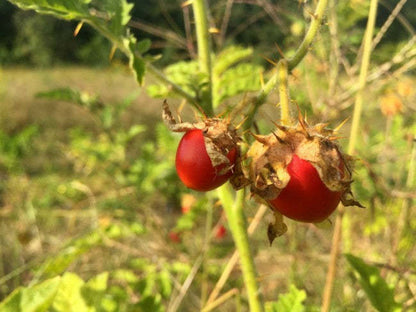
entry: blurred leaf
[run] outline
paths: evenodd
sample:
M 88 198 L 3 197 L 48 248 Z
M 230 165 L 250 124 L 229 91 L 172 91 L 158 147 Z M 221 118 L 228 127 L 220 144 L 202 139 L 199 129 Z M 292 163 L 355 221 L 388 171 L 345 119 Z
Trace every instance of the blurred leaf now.
M 171 276 L 168 270 L 164 269 L 163 268 L 161 272 L 160 272 L 158 277 L 159 281 L 160 292 L 164 299 L 165 298 L 169 298 L 172 292 L 172 281 Z
M 284 294 L 280 294 L 277 302 L 267 302 L 265 307 L 267 312 L 301 312 L 305 311 L 305 307 L 303 303 L 306 298 L 306 291 L 297 289 L 295 285 L 290 285 L 290 289 L 288 293 Z
M 394 287 L 388 285 L 384 279 L 380 275 L 380 271 L 377 267 L 370 265 L 366 263 L 360 258 L 354 256 L 350 254 L 346 254 L 345 256 L 352 267 L 359 277 L 359 281 L 361 286 L 367 295 L 374 308 L 381 312 L 386 312 L 401 311 L 400 305 L 395 301 L 394 296 Z
M 39 312 L 46 311 L 51 305 L 55 297 L 60 286 L 61 278 L 58 276 L 31 287 L 25 288 L 19 288 L 12 292 L 4 301 L 0 303 L 0 312 Z
M 89 109 L 94 110 L 100 106 L 101 104 L 97 96 L 88 94 L 87 92 L 83 92 L 75 89 L 69 88 L 59 88 L 51 90 L 44 92 L 40 92 L 36 94 L 36 97 L 39 98 L 59 101 L 63 101 L 80 105 L 80 106 L 85 107 Z
M 61 280 L 61 284 L 57 293 L 55 299 L 53 303 L 53 307 L 56 311 L 63 312 L 88 311 L 88 307 L 81 294 L 81 289 L 85 283 L 79 276 L 73 273 L 67 272 L 62 276 Z

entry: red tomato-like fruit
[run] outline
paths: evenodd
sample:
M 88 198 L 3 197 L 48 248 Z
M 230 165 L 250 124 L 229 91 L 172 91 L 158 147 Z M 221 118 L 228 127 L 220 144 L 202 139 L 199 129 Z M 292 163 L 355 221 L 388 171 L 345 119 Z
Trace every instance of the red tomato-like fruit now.
M 228 166 L 234 165 L 237 157 L 237 149 L 235 148 L 228 153 L 227 157 L 230 161 L 230 163 L 213 167 L 211 160 L 207 152 L 202 131 L 198 129 L 194 129 L 185 133 L 179 144 L 176 155 L 176 169 L 179 177 L 186 186 L 197 191 L 209 191 L 214 189 L 225 183 L 229 179 L 232 174 L 232 169 L 229 170 L 223 174 L 221 171 Z
M 271 205 L 278 211 L 289 218 L 304 222 L 311 222 L 316 223 L 324 221 L 336 208 L 340 201 L 342 192 L 331 191 L 322 181 L 316 169 L 307 161 L 298 157 L 297 155 L 293 155 L 292 161 L 288 165 L 287 170 L 290 176 L 290 180 L 286 186 L 275 199 L 270 201 Z

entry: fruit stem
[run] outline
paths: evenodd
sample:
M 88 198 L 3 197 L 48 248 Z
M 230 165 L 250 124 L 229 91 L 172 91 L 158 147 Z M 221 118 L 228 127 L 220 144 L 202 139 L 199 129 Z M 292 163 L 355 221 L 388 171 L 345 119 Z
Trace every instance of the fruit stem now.
M 192 3 L 195 21 L 196 33 L 198 48 L 198 54 L 199 68 L 201 72 L 207 76 L 208 82 L 207 87 L 203 90 L 202 95 L 202 99 L 201 106 L 205 114 L 209 116 L 213 116 L 212 91 L 212 70 L 211 53 L 211 49 L 208 26 L 208 8 L 206 0 L 193 0 Z
M 278 62 L 277 67 L 279 79 L 279 96 L 280 100 L 281 120 L 281 124 L 284 125 L 289 125 L 290 119 L 289 103 L 288 80 L 288 64 L 287 60 L 283 59 Z
M 256 272 L 252 254 L 249 245 L 246 222 L 246 218 L 244 214 L 245 190 L 241 190 L 236 193 L 236 198 L 234 198 L 228 184 L 226 184 L 218 189 L 218 195 L 224 208 L 233 238 L 240 257 L 240 262 L 245 286 L 247 292 L 250 309 L 251 312 L 263 312 L 263 305 L 260 298 L 259 289 L 256 277 Z
M 354 107 L 353 117 L 348 148 L 348 154 L 352 155 L 355 152 L 356 144 L 359 132 L 359 126 L 362 112 L 363 98 L 367 80 L 368 69 L 369 67 L 372 48 L 372 41 L 376 17 L 378 2 L 378 0 L 371 0 L 366 29 L 363 41 L 363 53 L 360 71 L 359 82 L 359 88 Z M 336 271 L 337 263 L 342 237 L 343 223 L 345 224 L 347 220 L 343 220 L 344 207 L 341 206 L 336 219 L 331 249 L 330 259 L 323 296 L 323 301 L 321 311 L 325 312 L 329 311 L 331 298 Z M 345 234 L 349 234 L 349 231 L 344 230 Z

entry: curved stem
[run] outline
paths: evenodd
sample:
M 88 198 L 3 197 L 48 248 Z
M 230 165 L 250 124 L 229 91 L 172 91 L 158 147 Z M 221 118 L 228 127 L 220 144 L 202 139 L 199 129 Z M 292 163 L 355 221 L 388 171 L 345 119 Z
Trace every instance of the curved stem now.
M 302 61 L 304 57 L 307 53 L 316 35 L 319 28 L 320 28 L 322 19 L 327 6 L 328 0 L 319 0 L 315 11 L 312 16 L 312 20 L 308 30 L 302 42 L 296 52 L 294 56 L 290 58 L 288 62 L 289 70 L 293 69 Z
M 348 153 L 351 154 L 355 153 L 356 144 L 359 133 L 359 127 L 361 116 L 365 89 L 372 48 L 372 41 L 374 29 L 377 10 L 378 0 L 371 0 L 368 18 L 364 40 L 364 46 L 359 79 L 359 89 L 356 98 L 354 109 L 352 124 L 348 149 Z M 331 249 L 330 261 L 326 279 L 326 282 L 323 297 L 323 304 L 321 310 L 323 312 L 329 311 L 332 292 L 338 257 L 340 248 L 340 244 L 342 237 L 342 228 L 344 207 L 342 206 L 339 210 L 335 225 Z
M 328 3 L 328 0 L 319 0 L 315 11 L 312 16 L 312 20 L 308 30 L 302 42 L 299 47 L 296 51 L 294 56 L 287 61 L 288 72 L 292 70 L 300 63 L 307 53 L 320 27 L 324 13 Z M 248 129 L 251 127 L 258 109 L 261 105 L 265 103 L 270 93 L 275 87 L 278 80 L 279 72 L 275 72 L 255 98 L 253 99 L 252 103 L 252 107 L 248 113 L 248 117 L 244 125 L 244 129 Z
M 207 75 L 208 82 L 207 86 L 203 91 L 202 97 L 202 101 L 201 105 L 204 110 L 205 114 L 209 115 L 213 115 L 212 92 L 212 75 L 211 52 L 211 48 L 208 27 L 208 8 L 206 0 L 193 0 L 192 3 L 194 14 L 196 29 L 197 40 L 198 48 L 198 54 L 199 68 L 202 73 Z
M 219 197 L 224 208 L 235 243 L 240 256 L 240 262 L 245 286 L 247 292 L 250 309 L 251 312 L 263 312 L 263 306 L 260 299 L 259 289 L 256 277 L 256 273 L 252 254 L 250 249 L 246 227 L 246 219 L 244 213 L 245 192 L 244 189 L 237 192 L 235 200 L 233 197 L 228 185 L 227 184 L 219 188 L 218 193 Z

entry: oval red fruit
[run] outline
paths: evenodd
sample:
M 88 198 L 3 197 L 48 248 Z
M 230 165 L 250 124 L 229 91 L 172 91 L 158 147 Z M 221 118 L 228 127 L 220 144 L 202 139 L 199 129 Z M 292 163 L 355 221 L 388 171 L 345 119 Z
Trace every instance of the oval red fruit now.
M 226 167 L 235 164 L 237 156 L 237 152 L 236 148 L 232 149 L 227 156 L 231 163 L 213 167 L 211 160 L 207 152 L 202 131 L 198 129 L 194 129 L 185 133 L 179 144 L 176 155 L 176 169 L 179 177 L 186 186 L 197 191 L 209 191 L 214 189 L 225 183 L 233 173 L 231 169 L 224 173 L 220 172 Z
M 328 218 L 331 213 L 335 210 L 341 199 L 342 192 L 331 191 L 322 181 L 315 167 L 309 162 L 295 155 L 293 157 L 287 168 L 290 178 L 288 183 L 275 199 L 270 201 L 271 205 L 278 211 L 288 218 L 304 222 L 311 222 L 316 223 L 321 222 Z

